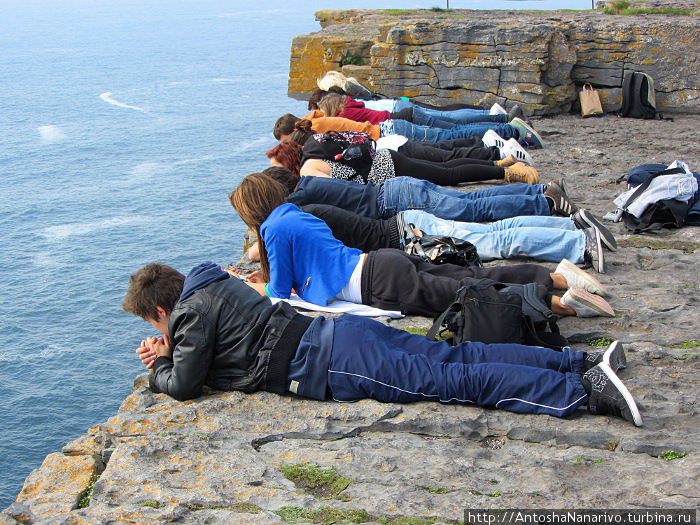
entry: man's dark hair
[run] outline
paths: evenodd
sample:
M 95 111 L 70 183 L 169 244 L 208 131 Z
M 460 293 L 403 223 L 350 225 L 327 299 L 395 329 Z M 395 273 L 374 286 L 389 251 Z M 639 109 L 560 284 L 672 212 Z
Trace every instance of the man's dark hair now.
M 127 292 L 122 304 L 124 310 L 145 319 L 157 321 L 159 317 L 156 307 L 160 306 L 169 313 L 173 310 L 182 292 L 185 276 L 171 267 L 160 263 L 150 263 L 131 275 Z
M 265 169 L 262 173 L 282 184 L 289 193 L 293 193 L 300 179 L 298 175 L 297 177 L 293 172 L 286 168 L 282 167 L 270 167 Z
M 288 113 L 277 119 L 273 129 L 273 135 L 279 141 L 282 135 L 287 135 L 291 134 L 294 129 L 295 123 L 301 119 L 289 113 Z
M 316 88 L 312 93 L 308 101 L 308 106 L 307 106 L 309 110 L 314 110 L 318 109 L 318 102 L 329 92 Z

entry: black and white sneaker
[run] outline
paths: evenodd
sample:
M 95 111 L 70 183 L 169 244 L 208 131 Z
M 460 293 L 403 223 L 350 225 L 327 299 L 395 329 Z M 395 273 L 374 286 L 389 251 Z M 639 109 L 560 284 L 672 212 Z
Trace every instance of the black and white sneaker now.
M 603 244 L 611 251 L 616 251 L 618 246 L 614 236 L 610 230 L 602 224 L 602 223 L 594 214 L 589 211 L 584 209 L 581 209 L 574 213 L 572 217 L 575 224 L 579 229 L 584 229 L 592 227 L 597 229 L 601 236 Z
M 627 368 L 627 362 L 626 357 L 622 343 L 618 341 L 613 341 L 605 351 L 591 352 L 587 352 L 584 362 L 585 372 L 601 363 L 606 363 L 616 374 L 619 370 Z
M 588 395 L 588 409 L 592 414 L 605 415 L 612 415 L 626 419 L 639 427 L 643 426 L 642 416 L 630 392 L 608 364 L 602 362 L 584 373 L 582 377 L 582 383 Z
M 589 264 L 599 273 L 605 273 L 605 264 L 601 236 L 597 228 L 588 228 L 583 230 L 586 240 L 586 246 L 584 252 L 584 261 Z
M 574 204 L 571 201 L 563 188 L 553 181 L 548 184 L 546 189 L 544 192 L 544 196 L 549 199 L 552 204 L 552 208 L 551 212 L 553 215 L 570 216 L 578 211 L 578 207 Z

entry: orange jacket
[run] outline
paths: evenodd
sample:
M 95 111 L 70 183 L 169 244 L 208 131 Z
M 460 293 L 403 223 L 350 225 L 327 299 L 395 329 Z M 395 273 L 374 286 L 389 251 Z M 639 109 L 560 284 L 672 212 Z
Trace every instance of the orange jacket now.
M 345 118 L 337 117 L 325 117 L 320 110 L 315 110 L 302 118 L 311 120 L 313 130 L 319 133 L 324 133 L 328 131 L 349 131 L 362 132 L 367 134 L 375 141 L 380 138 L 380 129 L 378 125 L 374 125 L 369 122 L 356 122 Z

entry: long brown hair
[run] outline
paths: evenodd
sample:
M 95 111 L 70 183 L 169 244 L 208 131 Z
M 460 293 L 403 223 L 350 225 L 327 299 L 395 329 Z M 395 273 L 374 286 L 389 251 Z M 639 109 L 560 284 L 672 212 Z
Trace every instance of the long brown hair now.
M 323 112 L 326 117 L 335 117 L 340 114 L 342 114 L 345 108 L 346 97 L 335 93 L 330 93 L 318 102 L 319 109 Z
M 274 210 L 285 202 L 288 192 L 281 183 L 262 173 L 254 173 L 245 177 L 239 186 L 230 193 L 229 198 L 231 204 L 245 224 L 256 233 L 260 254 L 261 267 L 264 281 L 269 282 L 270 278 L 269 262 L 265 246 L 260 233 L 260 227 Z

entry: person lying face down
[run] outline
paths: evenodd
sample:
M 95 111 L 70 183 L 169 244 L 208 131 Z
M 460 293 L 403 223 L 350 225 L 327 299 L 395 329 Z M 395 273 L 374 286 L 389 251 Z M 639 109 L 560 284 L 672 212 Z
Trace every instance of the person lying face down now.
M 451 304 L 459 287 L 478 285 L 485 278 L 501 283 L 523 284 L 536 283 L 541 290 L 542 298 L 556 315 L 576 315 L 581 316 L 614 315 L 612 308 L 603 298 L 576 287 L 570 287 L 564 274 L 551 272 L 543 266 L 528 264 L 485 268 L 465 267 L 448 264 L 436 266 L 396 249 L 381 249 L 364 253 L 342 244 L 323 221 L 286 202 L 287 190 L 283 185 L 266 175 L 258 173 L 247 176 L 230 195 L 231 204 L 248 227 L 256 233 L 263 275 L 250 284 L 260 293 L 279 298 L 289 298 L 293 289 L 305 301 L 324 306 L 334 297 L 356 303 L 414 315 L 437 316 Z M 554 289 L 567 291 L 562 298 L 551 295 Z M 574 272 L 580 272 L 572 265 Z
M 569 270 L 572 262 L 589 264 L 600 273 L 605 273 L 604 238 L 613 241 L 609 249 L 616 250 L 615 239 L 611 232 L 601 224 L 597 227 L 590 226 L 581 219 L 581 211 L 571 217 L 520 216 L 487 224 L 444 220 L 422 210 L 406 210 L 386 219 L 372 219 L 329 204 L 314 203 L 299 206 L 302 210 L 320 218 L 329 226 L 334 237 L 347 246 L 367 252 L 383 248 L 405 249 L 404 232 L 409 225 L 425 234 L 437 236 L 447 236 L 468 241 L 475 245 L 483 261 L 521 257 L 529 257 L 543 261 L 558 262 L 567 259 L 556 271 L 564 273 L 568 281 L 596 294 L 604 288 L 588 274 L 584 280 Z M 270 167 L 262 172 L 280 183 L 291 193 L 295 191 L 299 178 L 284 167 Z M 257 245 L 247 254 L 251 260 L 259 261 Z
M 427 401 L 496 408 L 514 412 L 565 417 L 585 406 L 593 414 L 618 416 L 640 426 L 644 423 L 636 403 L 616 372 L 626 366 L 624 347 L 616 341 L 604 352 L 584 353 L 565 347 L 563 351 L 513 344 L 462 343 L 454 347 L 393 328 L 367 318 L 349 315 L 333 318 L 317 317 L 313 319 L 300 315 L 284 302 L 274 304 L 211 262 L 196 266 L 186 277 L 171 267 L 152 262 L 132 274 L 122 308 L 150 322 L 163 336 L 146 338 L 135 352 L 149 371 L 149 388 L 182 401 L 200 396 L 204 386 L 223 391 L 237 390 L 249 393 L 264 391 L 319 400 L 354 401 L 368 398 L 383 402 L 405 403 Z
M 310 136 L 303 147 L 294 141 L 283 141 L 266 153 L 273 166 L 283 166 L 302 176 L 330 177 L 362 184 L 369 182 L 378 184 L 397 176 L 409 176 L 414 178 L 427 180 L 440 185 L 456 185 L 462 183 L 494 180 L 509 183 L 536 183 L 540 180 L 537 170 L 520 162 L 516 162 L 513 157 L 500 161 L 483 160 L 472 158 L 463 158 L 445 162 L 437 162 L 410 158 L 397 151 L 382 148 L 378 149 L 362 163 L 364 171 L 341 160 L 332 158 L 327 149 L 318 142 L 314 136 Z M 353 134 L 357 136 L 368 137 L 365 135 Z

